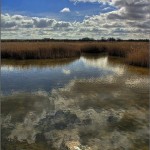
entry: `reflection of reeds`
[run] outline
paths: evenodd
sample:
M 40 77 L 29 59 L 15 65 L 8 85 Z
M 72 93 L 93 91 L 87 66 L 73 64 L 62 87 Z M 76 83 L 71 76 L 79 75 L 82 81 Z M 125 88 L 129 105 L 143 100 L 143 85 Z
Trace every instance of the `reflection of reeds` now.
M 1 60 L 1 64 L 2 68 L 4 66 L 12 67 L 10 66 L 20 69 L 27 69 L 31 67 L 35 67 L 40 68 L 50 67 L 55 68 L 55 67 L 67 65 L 73 62 L 79 58 L 80 57 L 74 57 L 74 58 L 54 59 L 56 60 L 50 59 L 45 59 L 35 60 L 37 59 L 31 60 L 33 59 L 29 60 L 17 60 L 11 59 L 13 60 L 3 59 Z
M 57 58 L 67 58 L 79 56 L 83 53 L 100 53 L 107 52 L 109 56 L 125 57 L 127 63 L 133 65 L 141 66 L 145 67 L 149 67 L 149 43 L 147 42 L 2 42 L 1 45 L 2 50 L 1 51 L 1 56 L 2 58 L 25 59 L 47 59 L 52 58 L 50 59 Z

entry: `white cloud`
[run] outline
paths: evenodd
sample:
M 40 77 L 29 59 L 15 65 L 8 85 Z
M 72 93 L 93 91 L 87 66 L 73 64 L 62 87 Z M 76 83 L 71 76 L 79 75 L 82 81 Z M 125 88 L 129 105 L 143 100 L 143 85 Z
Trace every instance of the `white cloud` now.
M 67 75 L 71 74 L 71 71 L 67 69 L 63 69 L 62 72 Z
M 33 17 L 32 19 L 35 26 L 36 27 L 38 28 L 42 28 L 51 27 L 55 21 L 54 19 L 43 18 Z
M 131 0 L 132 1 L 126 0 L 113 0 L 110 4 L 116 6 L 117 10 L 110 12 L 102 14 L 85 17 L 84 21 L 78 22 L 71 22 L 59 21 L 55 19 L 35 17 L 31 17 L 19 15 L 1 14 L 1 27 L 2 39 L 23 38 L 30 38 L 28 39 L 37 38 L 47 38 L 64 39 L 68 38 L 69 39 L 80 39 L 86 37 L 98 39 L 102 37 L 106 38 L 112 36 L 116 38 L 126 38 L 124 39 L 133 38 L 149 38 L 150 28 L 150 24 L 148 16 L 149 8 L 149 4 L 147 0 L 135 0 L 137 1 Z M 85 0 L 78 0 L 83 1 Z
M 56 29 L 61 28 L 67 28 L 72 25 L 70 24 L 72 23 L 61 21 L 57 22 L 54 26 L 54 28 L 58 28 Z
M 69 8 L 64 8 L 59 12 L 63 13 L 67 13 L 71 12 Z

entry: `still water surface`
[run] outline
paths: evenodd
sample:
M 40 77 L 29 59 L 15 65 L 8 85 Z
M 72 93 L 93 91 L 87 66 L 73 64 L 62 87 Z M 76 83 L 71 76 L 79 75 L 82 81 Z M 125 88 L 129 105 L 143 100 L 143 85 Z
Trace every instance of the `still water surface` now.
M 62 148 L 62 142 L 66 140 L 79 141 L 84 148 L 95 150 L 148 150 L 149 136 L 149 126 L 148 122 L 149 114 L 149 80 L 148 69 L 124 65 L 122 61 L 117 58 L 94 55 L 89 55 L 74 59 L 48 60 L 28 60 L 24 61 L 10 60 L 2 60 L 1 73 L 1 82 L 2 114 L 2 150 L 7 149 L 14 150 L 18 149 L 39 150 L 58 150 Z

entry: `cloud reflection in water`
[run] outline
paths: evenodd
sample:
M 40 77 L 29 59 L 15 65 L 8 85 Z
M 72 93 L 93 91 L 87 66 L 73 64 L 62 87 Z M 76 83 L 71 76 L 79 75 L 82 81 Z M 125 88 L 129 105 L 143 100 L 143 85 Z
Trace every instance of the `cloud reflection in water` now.
M 61 70 L 67 75 L 69 82 L 60 88 L 56 87 L 49 91 L 41 90 L 34 92 L 20 92 L 2 96 L 2 120 L 3 118 L 2 126 L 3 138 L 7 138 L 14 139 L 16 136 L 19 141 L 26 140 L 30 143 L 36 143 L 41 140 L 45 141 L 49 144 L 53 145 L 58 150 L 65 135 L 71 137 L 72 139 L 80 141 L 83 145 L 87 145 L 95 150 L 99 150 L 99 148 L 107 150 L 112 149 L 135 149 L 144 147 L 148 147 L 147 141 L 149 136 L 148 129 L 148 118 L 149 110 L 148 106 L 149 86 L 148 76 L 144 76 L 128 71 L 126 65 L 116 64 L 112 64 L 106 56 L 94 59 L 84 57 L 69 66 L 62 67 Z M 80 73 L 84 74 L 87 70 L 91 75 L 85 78 L 69 78 L 71 74 L 76 75 Z M 90 69 L 97 69 L 99 73 L 106 70 L 114 73 L 101 76 L 94 76 L 95 74 Z M 5 134 L 4 129 L 8 130 Z

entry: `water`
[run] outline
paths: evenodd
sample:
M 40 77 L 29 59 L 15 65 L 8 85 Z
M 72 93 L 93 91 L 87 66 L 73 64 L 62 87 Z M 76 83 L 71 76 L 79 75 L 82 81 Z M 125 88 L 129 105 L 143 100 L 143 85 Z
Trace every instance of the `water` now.
M 149 80 L 148 69 L 138 67 L 128 66 L 123 64 L 123 59 L 114 58 L 103 55 L 87 55 L 80 58 L 55 60 L 29 60 L 25 61 L 9 60 L 2 60 L 1 74 L 2 123 L 2 149 L 13 150 L 18 149 L 43 150 L 59 150 L 64 141 L 77 141 L 86 149 L 90 148 L 93 150 L 133 150 L 149 149 L 149 126 L 148 122 L 149 114 Z

